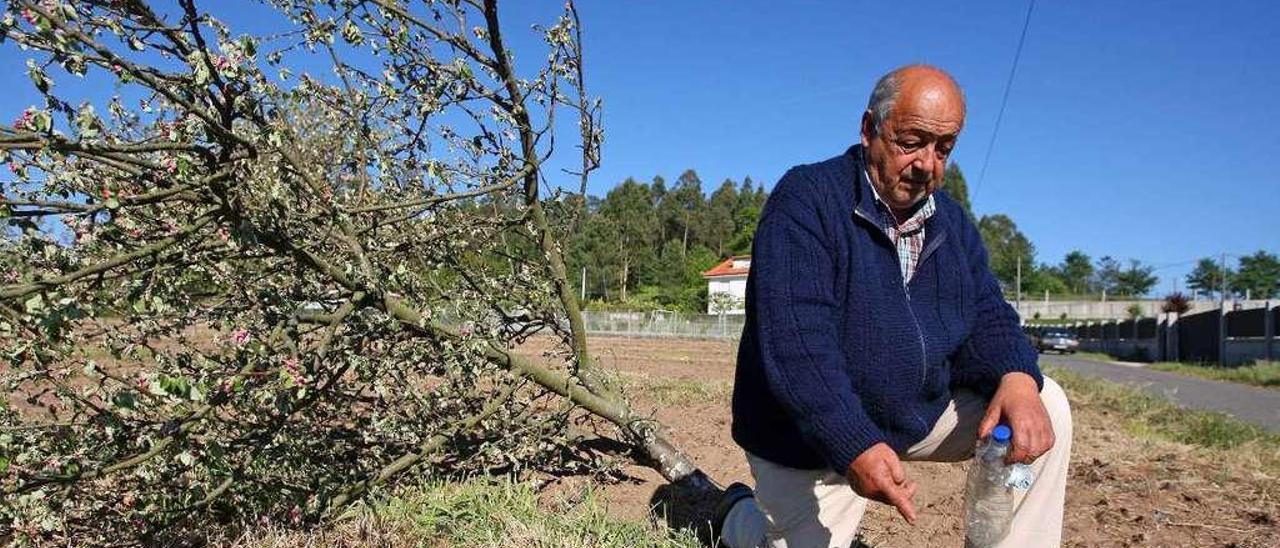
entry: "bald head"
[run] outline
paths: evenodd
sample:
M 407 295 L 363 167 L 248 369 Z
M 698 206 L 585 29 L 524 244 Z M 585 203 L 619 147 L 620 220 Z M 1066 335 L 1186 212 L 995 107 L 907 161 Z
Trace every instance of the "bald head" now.
M 906 97 L 908 101 L 926 98 L 936 101 L 946 100 L 955 102 L 963 116 L 966 109 L 963 92 L 953 78 L 946 72 L 934 66 L 923 64 L 913 64 L 897 68 L 881 77 L 876 83 L 868 103 L 867 112 L 871 114 L 872 129 L 878 130 L 883 121 L 889 117 L 901 98 Z
M 866 169 L 879 198 L 898 215 L 909 215 L 918 204 L 941 186 L 945 165 L 962 129 L 965 116 L 964 98 L 959 86 L 947 73 L 935 67 L 924 65 L 910 65 L 892 71 L 877 82 L 862 120 L 861 135 Z

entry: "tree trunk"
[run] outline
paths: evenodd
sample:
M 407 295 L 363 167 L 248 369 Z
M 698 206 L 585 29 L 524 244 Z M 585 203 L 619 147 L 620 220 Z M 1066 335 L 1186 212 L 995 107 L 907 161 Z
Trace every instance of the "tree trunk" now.
M 682 241 L 681 254 L 682 260 L 686 258 L 687 247 L 689 230 L 689 217 L 686 212 L 685 221 L 683 227 L 683 234 Z

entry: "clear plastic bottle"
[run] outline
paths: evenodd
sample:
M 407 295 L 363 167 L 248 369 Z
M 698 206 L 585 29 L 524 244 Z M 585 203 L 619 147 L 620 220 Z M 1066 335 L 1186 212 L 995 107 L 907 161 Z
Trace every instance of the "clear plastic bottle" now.
M 1011 430 L 1007 425 L 997 425 L 990 436 L 976 448 L 974 460 L 969 470 L 965 495 L 966 546 L 976 548 L 994 546 L 1007 535 L 1012 517 L 1014 498 L 1013 488 L 1007 485 L 1011 468 L 1003 461 L 1010 448 Z

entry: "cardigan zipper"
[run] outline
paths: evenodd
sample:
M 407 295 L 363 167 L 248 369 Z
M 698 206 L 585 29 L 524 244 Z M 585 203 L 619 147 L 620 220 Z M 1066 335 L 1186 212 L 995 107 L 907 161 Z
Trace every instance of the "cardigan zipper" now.
M 923 331 L 912 307 L 912 302 L 907 279 L 902 275 L 900 266 L 897 270 L 902 281 L 901 286 L 906 302 L 908 312 L 913 321 L 921 351 L 921 361 L 922 369 L 920 391 L 924 390 L 926 385 L 928 364 L 927 347 L 924 338 Z M 854 211 L 856 215 L 873 226 L 878 228 L 877 224 L 855 207 Z M 927 430 L 929 426 L 918 413 L 913 411 L 916 419 Z M 880 233 L 889 241 L 890 245 L 896 248 L 896 244 L 882 230 Z
M 910 292 L 907 283 L 905 279 L 902 285 L 903 293 L 907 300 L 907 307 L 914 324 L 920 345 L 921 351 L 921 361 L 922 367 L 921 386 L 920 390 L 923 391 L 927 385 L 927 370 L 928 366 L 927 347 L 924 338 L 923 331 L 913 309 Z M 923 427 L 927 428 L 929 427 L 917 412 L 916 417 Z

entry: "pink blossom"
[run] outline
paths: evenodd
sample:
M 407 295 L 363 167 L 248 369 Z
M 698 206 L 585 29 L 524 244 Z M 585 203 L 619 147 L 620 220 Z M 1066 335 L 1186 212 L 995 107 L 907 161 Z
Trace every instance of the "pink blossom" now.
M 5 275 L 5 281 L 8 283 L 16 283 L 20 278 L 20 274 L 15 270 L 9 270 Z
M 229 59 L 225 57 L 221 56 L 217 56 L 212 59 L 212 63 L 215 69 L 221 71 L 226 69 L 230 67 L 231 63 Z
M 162 161 L 162 167 L 170 174 L 176 173 L 178 167 L 178 163 L 176 158 L 169 157 Z
M 20 168 L 16 162 L 9 162 L 8 165 L 9 169 L 15 174 L 20 172 Z
M 21 15 L 29 24 L 36 25 L 36 14 L 26 7 L 21 11 Z
M 289 512 L 288 516 L 291 523 L 295 524 L 300 523 L 302 515 L 301 510 L 299 506 L 295 505 Z
M 295 385 L 304 386 L 307 384 L 300 362 L 296 357 L 291 357 L 286 359 L 282 366 L 284 372 L 288 375 Z
M 110 68 L 110 70 L 114 73 L 118 75 L 122 73 L 123 72 L 123 68 L 120 64 L 113 63 Z
M 242 328 L 233 332 L 232 337 L 233 342 L 237 345 L 241 346 L 247 343 L 250 337 L 250 335 L 248 331 Z
M 17 129 L 22 130 L 29 130 L 33 129 L 33 124 L 34 114 L 32 110 L 28 109 L 23 112 L 19 117 L 15 119 L 12 125 Z

